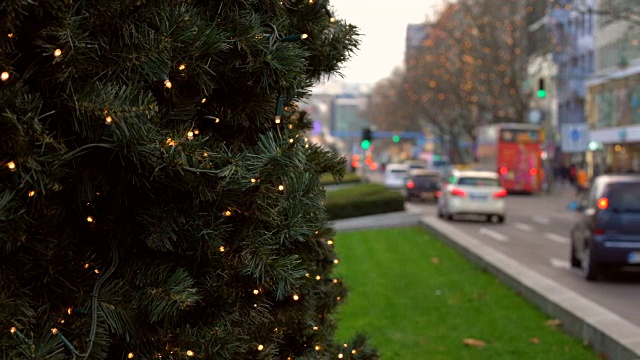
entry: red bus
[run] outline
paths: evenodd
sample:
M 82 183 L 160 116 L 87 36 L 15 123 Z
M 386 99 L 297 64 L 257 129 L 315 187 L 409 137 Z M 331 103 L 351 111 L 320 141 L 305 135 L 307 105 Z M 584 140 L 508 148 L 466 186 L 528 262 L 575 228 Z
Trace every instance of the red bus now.
M 476 156 L 479 168 L 498 172 L 502 185 L 508 192 L 535 193 L 541 190 L 543 175 L 542 153 L 544 138 L 544 131 L 539 125 L 519 123 L 499 123 L 478 127 L 477 148 Z

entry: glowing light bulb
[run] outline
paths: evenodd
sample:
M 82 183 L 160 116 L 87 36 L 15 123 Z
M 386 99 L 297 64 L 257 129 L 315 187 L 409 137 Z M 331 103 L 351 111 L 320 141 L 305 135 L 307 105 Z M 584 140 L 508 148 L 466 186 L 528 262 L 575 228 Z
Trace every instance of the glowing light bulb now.
M 191 350 L 187 350 L 186 354 L 188 355 L 186 356 L 192 357 L 196 354 L 192 351 Z
M 334 243 L 334 241 L 330 239 L 331 240 L 327 240 L 327 244 L 329 245 L 333 245 Z
M 348 346 L 348 344 L 344 343 L 343 346 L 345 348 L 349 347 Z
M 318 326 L 314 326 L 313 329 L 314 331 L 318 331 L 319 329 L 319 327 Z
M 254 289 L 253 292 L 254 295 L 258 295 L 259 294 L 259 290 L 258 289 Z
M 31 197 L 35 196 L 35 191 L 31 190 L 33 191 L 29 191 L 28 196 Z
M 99 275 L 100 271 L 99 269 L 95 269 L 94 271 L 97 275 L 98 273 Z
M 205 103 L 206 102 L 206 98 L 203 98 L 201 101 L 201 103 Z
M 333 262 L 335 264 L 339 264 L 339 259 L 334 259 Z
M 8 38 L 14 38 L 15 35 L 13 33 L 9 33 L 8 35 L 7 33 Z
M 228 217 L 232 215 L 232 212 L 228 210 L 227 210 L 222 214 L 227 217 Z
M 308 38 L 308 34 L 302 34 L 301 37 L 301 39 L 305 39 Z
M 352 352 L 352 354 L 357 354 L 357 350 L 355 349 L 353 349 Z
M 128 352 L 127 358 L 129 359 L 133 359 L 135 355 L 131 352 L 129 354 Z
M 259 344 L 257 348 L 258 350 L 259 351 L 265 350 L 264 349 L 264 347 L 261 343 L 260 346 Z
M 60 49 L 56 49 L 53 54 L 56 57 L 60 57 L 62 54 L 62 50 Z
M 194 136 L 194 132 L 193 131 L 189 131 L 187 134 L 187 138 L 190 140 L 192 140 Z
M 85 263 L 84 268 L 87 269 L 88 269 L 89 265 L 89 263 Z
M 291 144 L 292 142 L 293 144 L 294 140 L 292 137 L 289 141 L 290 141 Z
M 315 348 L 316 352 L 317 351 L 321 350 L 321 346 L 320 345 L 316 345 Z
M 257 180 L 254 178 L 252 178 L 251 181 L 252 183 L 256 183 Z
M 320 275 L 316 275 L 315 279 L 319 281 L 320 279 L 321 281 L 321 276 Z
M 333 283 L 337 284 L 338 282 L 339 284 L 339 280 L 337 279 L 333 279 Z
M 330 23 L 331 21 L 332 23 L 336 21 L 336 18 L 335 17 L 331 17 L 330 19 Z
M 198 129 L 194 129 L 193 132 L 196 136 L 197 135 L 199 134 L 199 130 Z
M 215 123 L 219 123 L 220 121 L 220 120 L 217 116 L 215 119 Z
M 11 327 L 10 330 L 11 334 L 15 334 L 16 330 L 17 331 L 16 327 Z
M 283 191 L 284 190 L 284 186 L 283 185 L 279 185 L 278 188 L 279 191 Z
M 72 308 L 70 307 L 68 308 L 66 309 L 68 310 L 66 310 L 69 315 L 73 314 L 72 313 Z
M 219 249 L 220 252 L 224 252 L 226 250 L 224 246 L 220 246 Z
M 13 161 L 9 161 L 11 162 L 7 163 L 7 167 L 8 167 L 10 171 L 14 171 L 16 169 L 16 165 Z
M 5 72 L 7 71 L 0 73 L 0 80 L 4 81 L 8 80 L 10 76 L 9 72 Z
M 276 116 L 275 118 L 275 122 L 276 124 L 280 124 L 281 120 L 281 116 Z
M 294 294 L 292 297 L 294 301 L 298 301 L 299 300 L 299 296 L 298 294 Z
M 53 335 L 57 335 L 59 332 L 60 331 L 56 328 L 51 328 L 51 332 Z
M 110 125 L 111 124 L 113 120 L 112 116 L 109 115 L 109 117 L 108 115 L 105 119 L 105 123 L 108 125 Z
M 166 87 L 170 89 L 171 89 L 172 85 L 171 81 L 167 79 L 167 80 L 164 81 L 165 88 Z
M 176 145 L 175 141 L 170 138 L 169 137 L 166 141 L 166 145 L 167 144 L 171 146 L 175 146 Z
M 338 301 L 342 300 L 341 299 L 341 297 L 339 296 L 335 299 Z
M 93 217 L 91 216 L 87 216 L 86 221 L 90 223 L 93 223 L 94 221 Z
M 180 70 L 184 70 L 186 68 L 186 64 L 180 64 L 178 68 Z
M 345 356 L 341 353 L 339 353 L 338 356 L 339 359 L 341 359 Z

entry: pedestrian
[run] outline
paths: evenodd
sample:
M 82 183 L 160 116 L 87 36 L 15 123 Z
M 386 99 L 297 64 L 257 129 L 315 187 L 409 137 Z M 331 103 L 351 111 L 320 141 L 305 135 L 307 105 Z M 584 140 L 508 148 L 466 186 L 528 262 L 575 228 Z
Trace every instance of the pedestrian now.
M 576 195 L 580 195 L 584 192 L 585 192 L 588 187 L 588 176 L 587 172 L 584 168 L 580 168 L 576 173 L 576 182 L 575 180 L 576 188 Z

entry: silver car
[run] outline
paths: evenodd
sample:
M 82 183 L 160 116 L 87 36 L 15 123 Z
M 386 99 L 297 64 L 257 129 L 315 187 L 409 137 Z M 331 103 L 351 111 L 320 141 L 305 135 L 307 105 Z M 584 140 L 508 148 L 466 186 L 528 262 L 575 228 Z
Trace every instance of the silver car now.
M 499 176 L 496 172 L 486 171 L 462 170 L 453 170 L 446 182 L 438 199 L 438 217 L 445 218 L 451 220 L 460 215 L 480 215 L 485 216 L 488 221 L 495 223 L 501 223 L 505 221 L 505 198 L 508 192 L 500 185 Z

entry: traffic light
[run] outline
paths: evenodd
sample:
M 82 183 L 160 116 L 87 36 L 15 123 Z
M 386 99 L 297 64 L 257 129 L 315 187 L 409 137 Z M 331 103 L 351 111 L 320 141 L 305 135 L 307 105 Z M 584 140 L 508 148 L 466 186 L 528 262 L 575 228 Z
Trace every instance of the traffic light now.
M 372 136 L 372 132 L 370 128 L 364 128 L 362 131 L 362 136 L 361 147 L 363 150 L 367 150 L 371 146 Z
M 396 143 L 400 142 L 400 135 L 396 134 L 394 134 L 392 138 L 393 142 Z
M 543 78 L 540 78 L 538 83 L 538 87 L 537 94 L 538 98 L 542 98 L 540 99 L 546 98 L 546 95 L 545 82 Z

